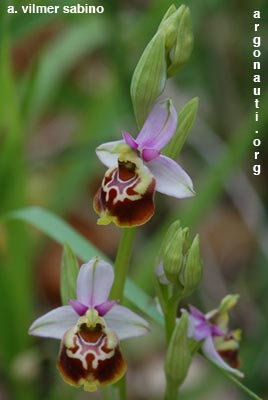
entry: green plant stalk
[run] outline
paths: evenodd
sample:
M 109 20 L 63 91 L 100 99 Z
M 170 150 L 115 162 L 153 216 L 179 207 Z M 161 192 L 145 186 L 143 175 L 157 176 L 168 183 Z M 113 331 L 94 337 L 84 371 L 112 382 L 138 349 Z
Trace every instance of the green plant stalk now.
M 164 400 L 177 400 L 178 398 L 178 385 L 172 380 L 167 378 L 166 385 L 165 395 Z
M 136 230 L 136 228 L 124 228 L 121 237 L 114 266 L 115 277 L 110 296 L 111 298 L 122 302 L 123 299 L 124 289 L 128 271 Z M 122 379 L 113 385 L 113 390 L 115 397 L 121 400 L 126 400 L 126 380 L 124 376 Z
M 123 301 L 123 295 L 125 283 L 127 276 L 128 269 L 131 256 L 132 248 L 135 236 L 136 228 L 124 228 L 120 241 L 116 258 L 114 266 L 115 277 L 113 285 L 111 291 L 111 298 L 119 301 Z
M 212 365 L 218 369 L 223 375 L 233 382 L 242 390 L 246 393 L 247 393 L 250 398 L 257 400 L 264 400 L 246 386 L 238 379 L 229 372 L 221 368 L 206 357 L 205 356 L 201 354 L 205 360 L 206 360 Z
M 175 328 L 177 312 L 178 306 L 181 300 L 181 296 L 179 296 L 173 295 L 168 302 L 164 315 L 165 322 L 166 342 L 166 348 L 168 348 L 174 329 Z M 176 400 L 178 396 L 178 388 L 179 390 L 178 384 L 171 379 L 166 375 L 166 384 L 165 395 L 164 400 Z
M 126 398 L 126 396 L 124 397 L 122 397 L 122 389 L 124 389 L 124 386 L 118 383 L 112 386 L 108 385 L 100 388 L 101 395 L 101 399 L 104 400 L 118 400 Z M 123 379 L 119 382 L 124 381 L 125 383 L 125 380 Z
M 178 305 L 178 301 L 169 301 L 165 311 L 165 317 L 164 315 L 165 321 L 166 339 L 166 343 L 167 347 L 168 347 L 173 331 L 175 326 L 177 309 Z

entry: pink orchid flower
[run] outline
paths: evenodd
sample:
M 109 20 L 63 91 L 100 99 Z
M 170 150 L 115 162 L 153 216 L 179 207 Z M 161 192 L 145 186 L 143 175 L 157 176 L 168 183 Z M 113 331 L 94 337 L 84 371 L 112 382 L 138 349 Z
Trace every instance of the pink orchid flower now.
M 161 154 L 161 150 L 170 140 L 176 131 L 177 123 L 177 113 L 170 99 L 155 104 L 136 139 L 135 139 L 126 131 L 122 132 L 123 140 L 114 141 L 100 145 L 96 151 L 97 155 L 102 163 L 109 168 L 105 175 L 101 185 L 94 198 L 94 208 L 100 217 L 97 223 L 106 224 L 113 222 L 119 226 L 135 226 L 143 224 L 151 218 L 154 212 L 154 195 L 156 191 L 178 198 L 183 198 L 195 195 L 191 179 L 187 174 L 174 160 Z
M 227 313 L 228 309 L 234 305 L 236 301 L 229 302 L 229 306 L 226 301 L 227 306 L 223 313 L 221 307 L 206 314 L 204 314 L 193 306 L 189 307 L 190 311 L 188 315 L 189 324 L 188 329 L 188 336 L 196 341 L 202 341 L 201 347 L 202 351 L 206 357 L 221 368 L 238 376 L 239 377 L 244 377 L 243 373 L 237 369 L 240 363 L 239 361 L 238 354 L 240 335 L 240 330 L 230 331 L 228 327 L 228 315 Z M 222 301 L 222 305 L 227 298 L 229 301 L 228 296 Z M 235 299 L 233 295 L 231 299 Z M 183 312 L 187 312 L 184 309 Z
M 66 382 L 77 387 L 83 385 L 86 391 L 95 391 L 99 385 L 111 384 L 120 379 L 126 371 L 126 364 L 121 353 L 119 345 L 120 340 L 147 334 L 149 330 L 149 325 L 145 320 L 129 309 L 108 298 L 114 278 L 114 272 L 112 266 L 104 261 L 95 258 L 81 266 L 77 280 L 77 299 L 68 301 L 70 305 L 62 306 L 51 311 L 34 321 L 29 330 L 31 335 L 61 339 L 61 345 L 57 363 L 57 367 Z

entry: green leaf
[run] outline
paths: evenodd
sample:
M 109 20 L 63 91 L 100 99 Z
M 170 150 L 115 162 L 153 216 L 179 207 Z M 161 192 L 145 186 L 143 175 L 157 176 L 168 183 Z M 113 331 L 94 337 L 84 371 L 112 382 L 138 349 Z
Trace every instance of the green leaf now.
M 178 119 L 178 124 L 176 132 L 173 137 L 165 148 L 163 153 L 173 159 L 177 159 L 178 156 L 186 140 L 195 120 L 199 102 L 199 100 L 197 97 L 190 100 L 182 109 L 179 114 Z
M 27 333 L 27 329 L 31 319 L 33 302 L 32 298 L 33 292 L 30 277 L 32 273 L 30 260 L 31 256 L 30 244 L 25 227 L 20 224 L 12 222 L 7 225 L 5 231 L 0 233 L 0 265 L 0 292 L 2 328 L 0 332 L 1 354 L 1 367 L 5 376 L 9 373 L 12 361 L 28 344 L 30 340 Z M 26 178 L 25 163 L 23 156 L 24 147 L 18 100 L 17 88 L 13 71 L 9 33 L 9 15 L 5 12 L 0 12 L 0 85 L 1 89 L 0 104 L 0 154 L 0 188 L 1 194 L 0 209 L 2 213 L 15 208 L 23 207 L 25 199 Z M 26 398 L 22 393 L 17 399 Z M 3 247 L 1 238 L 5 241 Z M 18 325 L 21 329 L 18 335 Z
M 64 305 L 68 304 L 69 299 L 76 298 L 76 282 L 79 269 L 78 261 L 69 244 L 65 243 L 64 245 L 61 263 L 61 279 L 60 283 L 62 304 Z
M 86 262 L 90 259 L 96 256 L 111 262 L 104 254 L 89 242 L 59 217 L 55 215 L 51 212 L 38 207 L 30 207 L 10 212 L 2 216 L 2 221 L 9 220 L 20 220 L 29 223 L 37 228 L 59 243 L 63 245 L 67 242 L 71 247 L 76 255 Z M 139 309 L 153 320 L 163 325 L 163 318 L 157 310 L 152 299 L 135 284 L 135 283 L 128 279 L 125 286 L 124 296 Z
M 98 255 L 103 258 L 106 258 L 97 248 L 90 243 L 63 220 L 49 211 L 38 207 L 31 207 L 13 211 L 4 215 L 2 219 L 17 219 L 31 224 L 57 242 L 63 245 L 67 243 L 71 246 L 77 256 L 86 261 L 95 256 Z

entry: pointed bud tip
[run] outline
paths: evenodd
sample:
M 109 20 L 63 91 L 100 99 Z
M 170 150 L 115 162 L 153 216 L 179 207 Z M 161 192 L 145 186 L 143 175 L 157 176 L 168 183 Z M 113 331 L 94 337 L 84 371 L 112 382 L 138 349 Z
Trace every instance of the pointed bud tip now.
M 232 308 L 236 305 L 238 300 L 240 296 L 237 294 L 228 294 L 230 295 L 226 295 L 222 300 L 219 307 L 219 312 L 222 313 L 229 311 Z

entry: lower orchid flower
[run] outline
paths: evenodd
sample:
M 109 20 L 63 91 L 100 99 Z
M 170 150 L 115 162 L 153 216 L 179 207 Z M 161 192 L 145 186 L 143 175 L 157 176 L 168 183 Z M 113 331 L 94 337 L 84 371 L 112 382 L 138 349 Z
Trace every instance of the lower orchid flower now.
M 204 314 L 193 306 L 189 307 L 190 311 L 188 314 L 189 319 L 188 336 L 198 342 L 202 340 L 201 348 L 204 355 L 214 363 L 225 370 L 235 374 L 240 377 L 244 376 L 242 372 L 237 369 L 240 365 L 238 355 L 240 335 L 241 336 L 240 330 L 230 331 L 228 327 L 228 323 L 229 319 L 228 314 L 228 310 L 236 304 L 238 296 L 228 295 L 222 301 L 219 308 L 208 313 Z
M 68 305 L 54 309 L 36 320 L 29 329 L 29 333 L 33 335 L 61 339 L 61 344 L 57 364 L 57 368 L 66 382 L 77 387 L 83 385 L 86 391 L 95 391 L 99 385 L 104 385 L 114 383 L 122 377 L 126 370 L 126 364 L 121 353 L 119 344 L 120 340 L 141 335 L 148 334 L 149 326 L 145 320 L 127 308 L 117 304 L 116 300 L 108 300 L 109 293 L 114 279 L 114 272 L 112 266 L 104 261 L 95 258 L 81 266 L 77 280 L 77 299 L 71 299 Z
M 161 150 L 170 140 L 176 131 L 177 123 L 177 113 L 170 99 L 165 101 L 156 103 L 135 140 L 128 132 L 123 131 L 123 140 L 110 142 L 100 145 L 96 151 L 97 155 L 102 163 L 108 167 L 101 185 L 94 198 L 94 209 L 99 215 L 98 224 L 107 224 L 113 222 L 119 226 L 133 226 L 142 225 L 150 219 L 154 212 L 154 195 L 156 191 L 178 198 L 193 196 L 194 192 L 191 179 L 187 174 L 174 160 L 161 154 Z

